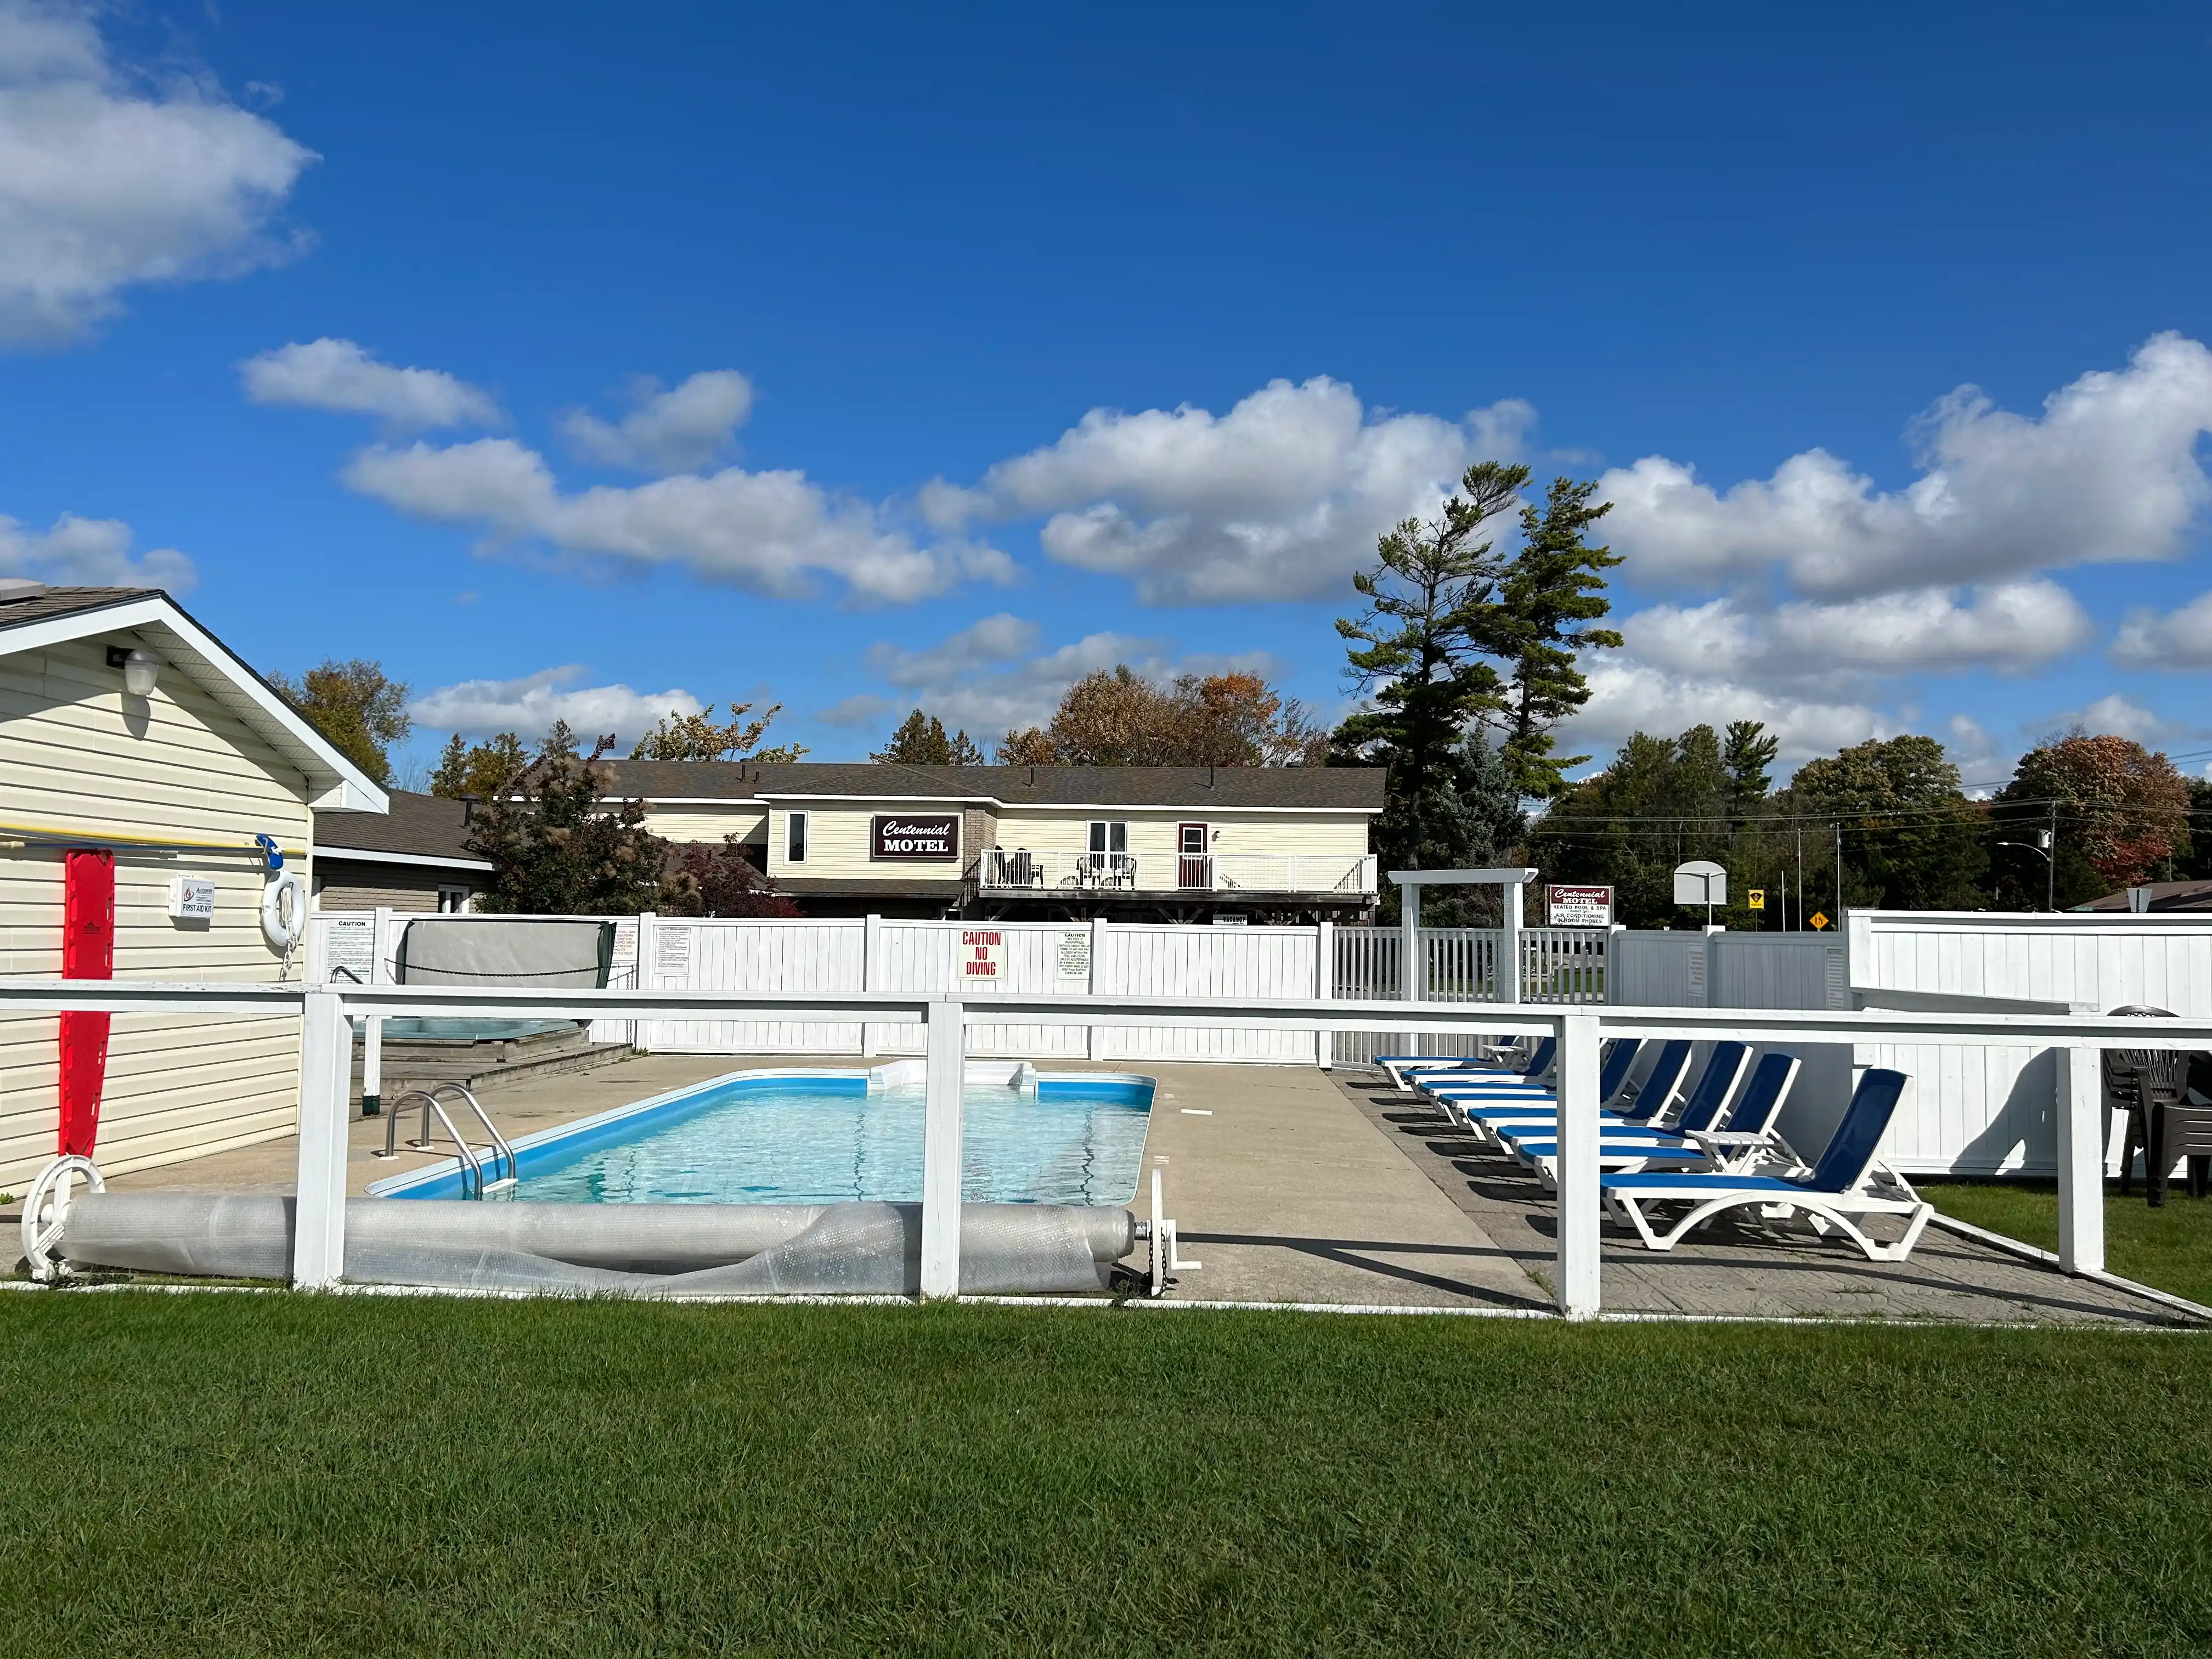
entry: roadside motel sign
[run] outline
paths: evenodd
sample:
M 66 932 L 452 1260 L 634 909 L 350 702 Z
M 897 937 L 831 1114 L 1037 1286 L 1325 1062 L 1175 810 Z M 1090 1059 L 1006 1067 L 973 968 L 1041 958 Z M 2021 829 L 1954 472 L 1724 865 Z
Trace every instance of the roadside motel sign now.
M 1610 927 L 1613 920 L 1613 889 L 1609 885 L 1547 884 L 1546 895 L 1547 926 L 1555 927 Z
M 995 988 L 1004 981 L 1004 935 L 1000 929 L 965 929 L 961 935 L 961 978 L 963 988 Z

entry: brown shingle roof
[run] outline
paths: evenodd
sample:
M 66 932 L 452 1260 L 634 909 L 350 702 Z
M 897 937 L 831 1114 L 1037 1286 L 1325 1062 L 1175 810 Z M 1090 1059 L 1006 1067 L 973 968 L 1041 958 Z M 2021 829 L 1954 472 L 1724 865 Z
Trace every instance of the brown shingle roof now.
M 104 608 L 163 594 L 157 588 L 48 586 L 39 587 L 0 588 L 0 630 L 57 617 Z
M 466 805 L 461 801 L 394 789 L 389 792 L 390 810 L 385 815 L 353 811 L 319 811 L 314 814 L 316 848 L 340 857 L 346 849 L 451 859 L 479 859 L 483 856 L 467 848 Z
M 613 795 L 660 799 L 738 799 L 804 796 L 915 799 L 994 800 L 1010 805 L 1154 806 L 1198 809 L 1209 806 L 1371 810 L 1382 806 L 1385 772 L 1380 768 L 1295 767 L 1276 768 L 1003 766 L 939 767 L 878 763 L 770 763 L 605 761 Z

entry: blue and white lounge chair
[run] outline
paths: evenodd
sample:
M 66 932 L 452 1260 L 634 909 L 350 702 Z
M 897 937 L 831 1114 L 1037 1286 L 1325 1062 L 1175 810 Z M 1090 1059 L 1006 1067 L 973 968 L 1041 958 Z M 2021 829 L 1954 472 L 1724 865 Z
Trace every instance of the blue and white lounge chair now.
M 1669 1121 L 1669 1115 L 1681 1096 L 1694 1046 L 1687 1040 L 1672 1040 L 1658 1046 L 1654 1062 L 1640 1084 L 1630 1084 L 1624 1091 L 1617 1110 L 1600 1109 L 1601 1130 L 1620 1133 L 1650 1132 Z M 1504 1146 L 1513 1138 L 1556 1139 L 1559 1103 L 1553 1098 L 1529 1102 L 1520 1112 L 1489 1103 L 1464 1109 L 1479 1113 L 1469 1126 L 1480 1135 Z M 1606 1079 L 1601 1072 L 1601 1088 Z
M 1539 1124 L 1556 1119 L 1558 1099 L 1552 1088 L 1484 1088 L 1474 1085 L 1454 1085 L 1425 1090 L 1456 1121 L 1485 1139 L 1494 1140 L 1498 1125 L 1508 1122 Z M 1625 1091 L 1642 1047 L 1640 1039 L 1626 1038 L 1616 1041 L 1602 1057 L 1599 1082 L 1601 1109 Z M 1615 1115 L 1620 1120 L 1639 1121 L 1655 1115 L 1679 1085 L 1681 1067 L 1686 1066 L 1690 1045 L 1684 1043 L 1671 1079 L 1660 1079 L 1662 1089 L 1656 1094 L 1648 1088 Z M 1654 1066 L 1655 1079 L 1662 1068 Z
M 1771 1219 L 1800 1212 L 1818 1232 L 1841 1231 L 1872 1261 L 1892 1261 L 1906 1260 L 1935 1210 L 1899 1175 L 1875 1164 L 1876 1151 L 1898 1109 L 1911 1096 L 1911 1079 L 1893 1070 L 1873 1068 L 1864 1073 L 1817 1165 L 1802 1175 L 1723 1173 L 1635 1173 L 1601 1178 L 1603 1201 L 1633 1226 L 1647 1248 L 1669 1251 L 1689 1232 L 1730 1209 L 1755 1206 Z M 1856 1223 L 1874 1214 L 1905 1217 L 1905 1234 L 1893 1243 L 1876 1241 Z M 1656 1231 L 1647 1205 L 1686 1201 L 1688 1212 L 1665 1233 Z
M 1734 1166 L 1709 1143 L 1718 1141 L 1729 1146 L 1771 1145 L 1765 1140 L 1798 1074 L 1801 1063 L 1795 1056 L 1777 1053 L 1764 1056 L 1753 1070 L 1748 1045 L 1730 1042 L 1716 1045 L 1702 1078 L 1678 1117 L 1662 1127 L 1644 1123 L 1601 1123 L 1599 1152 L 1601 1170 L 1622 1172 L 1674 1168 L 1723 1171 Z M 1555 1121 L 1542 1126 L 1504 1129 L 1500 1135 L 1509 1152 L 1536 1170 L 1547 1185 L 1556 1184 L 1558 1143 Z
M 1455 1069 L 1437 1073 L 1411 1073 L 1407 1075 L 1413 1091 L 1451 1115 L 1444 1097 L 1462 1092 L 1515 1098 L 1548 1097 L 1553 1085 L 1549 1075 L 1555 1068 L 1556 1038 L 1543 1038 L 1531 1053 L 1527 1070 L 1518 1073 Z
M 1532 1069 L 1540 1071 L 1548 1062 L 1548 1049 L 1541 1049 L 1546 1058 L 1538 1065 L 1534 1055 L 1522 1057 L 1512 1051 L 1517 1038 L 1505 1037 L 1479 1042 L 1482 1053 L 1474 1056 L 1434 1055 L 1377 1055 L 1374 1062 L 1384 1071 L 1399 1093 L 1411 1093 L 1416 1076 L 1471 1073 L 1522 1074 Z

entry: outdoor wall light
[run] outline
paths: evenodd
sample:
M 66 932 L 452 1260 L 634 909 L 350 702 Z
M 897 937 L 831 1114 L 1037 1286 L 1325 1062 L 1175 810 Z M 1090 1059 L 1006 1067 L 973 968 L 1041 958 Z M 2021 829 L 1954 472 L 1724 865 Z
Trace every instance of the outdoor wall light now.
M 150 696 L 156 686 L 162 663 L 155 654 L 144 649 L 111 646 L 106 650 L 107 665 L 123 670 L 125 689 L 130 695 L 143 698 Z

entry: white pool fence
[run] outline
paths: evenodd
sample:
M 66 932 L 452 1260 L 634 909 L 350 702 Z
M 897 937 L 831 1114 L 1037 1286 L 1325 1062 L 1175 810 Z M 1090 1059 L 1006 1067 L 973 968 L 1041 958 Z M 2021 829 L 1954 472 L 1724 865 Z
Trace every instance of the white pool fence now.
M 129 1014 L 297 1013 L 303 1028 L 294 1281 L 305 1288 L 331 1285 L 343 1278 L 353 1022 L 391 1018 L 563 1019 L 791 1029 L 921 1028 L 925 1033 L 927 1091 L 921 1286 L 926 1296 L 953 1296 L 958 1285 L 963 1075 L 969 1030 L 1137 1030 L 1269 1034 L 1310 1049 L 1329 1032 L 1392 1032 L 1410 1020 L 1423 1030 L 1553 1035 L 1559 1042 L 1562 1103 L 1553 1291 L 1560 1311 L 1574 1319 L 1601 1313 L 1598 1078 L 1600 1043 L 1608 1036 L 1827 1043 L 1905 1051 L 1987 1049 L 2043 1055 L 2056 1085 L 2048 1109 L 2057 1148 L 2061 1267 L 2074 1273 L 2102 1273 L 2106 1115 L 2095 1051 L 2106 1047 L 2198 1048 L 2212 1046 L 2212 1018 L 2155 1019 L 1973 1010 L 1774 1010 L 1393 1002 L 997 993 L 971 1000 L 880 991 L 830 994 L 356 985 L 340 979 L 308 986 L 46 981 L 0 981 L 0 1011 L 28 1014 L 84 1010 Z

